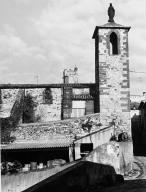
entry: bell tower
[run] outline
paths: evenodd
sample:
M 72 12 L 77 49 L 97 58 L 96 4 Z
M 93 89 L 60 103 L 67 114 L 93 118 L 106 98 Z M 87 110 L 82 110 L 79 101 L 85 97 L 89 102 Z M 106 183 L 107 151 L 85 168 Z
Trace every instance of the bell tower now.
M 95 78 L 97 89 L 98 95 L 95 102 L 96 104 L 96 112 L 105 113 L 105 112 L 110 113 L 130 112 L 130 96 L 129 73 L 129 62 L 128 39 L 128 34 L 130 27 L 117 24 L 114 20 L 115 13 L 115 9 L 113 7 L 111 3 L 108 9 L 108 14 L 109 18 L 107 23 L 101 26 L 96 26 L 93 36 L 93 39 L 95 39 Z

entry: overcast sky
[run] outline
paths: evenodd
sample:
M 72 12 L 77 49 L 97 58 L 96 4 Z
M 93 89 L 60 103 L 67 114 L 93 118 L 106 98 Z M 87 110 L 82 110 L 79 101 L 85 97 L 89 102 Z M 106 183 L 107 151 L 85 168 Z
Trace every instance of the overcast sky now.
M 96 25 L 101 25 L 107 23 L 108 18 L 107 14 L 107 10 L 110 2 L 112 2 L 116 11 L 115 22 L 131 27 L 129 34 L 130 69 L 139 72 L 146 72 L 146 0 L 0 0 L 0 83 L 36 83 L 36 76 L 39 75 L 39 83 L 58 83 L 62 82 L 62 71 L 66 68 L 74 68 L 75 64 L 79 69 L 79 82 L 94 82 L 95 75 L 94 74 L 95 61 L 94 54 L 94 40 L 91 38 Z M 146 73 L 130 73 L 131 83 L 131 94 L 142 94 L 143 91 L 146 91 Z

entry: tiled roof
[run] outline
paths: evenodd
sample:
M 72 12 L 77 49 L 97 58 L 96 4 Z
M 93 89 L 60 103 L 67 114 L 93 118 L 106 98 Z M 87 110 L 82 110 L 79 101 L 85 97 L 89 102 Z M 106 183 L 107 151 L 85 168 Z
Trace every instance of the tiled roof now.
M 68 147 L 73 143 L 71 142 L 66 142 L 62 143 L 64 142 L 61 143 L 57 142 L 59 143 L 55 142 L 57 143 L 15 143 L 3 145 L 1 145 L 1 150 L 10 150 L 25 149 L 40 149 L 53 148 L 57 148 Z
M 91 38 L 95 38 L 97 34 L 98 29 L 104 29 L 108 28 L 119 29 L 128 29 L 129 31 L 130 27 L 129 26 L 125 26 L 118 24 L 114 22 L 109 22 L 105 24 L 100 26 L 96 26 L 95 31 L 94 29 L 93 37 Z
M 101 27 L 126 27 L 122 25 L 114 22 L 109 22 L 105 24 L 100 26 Z

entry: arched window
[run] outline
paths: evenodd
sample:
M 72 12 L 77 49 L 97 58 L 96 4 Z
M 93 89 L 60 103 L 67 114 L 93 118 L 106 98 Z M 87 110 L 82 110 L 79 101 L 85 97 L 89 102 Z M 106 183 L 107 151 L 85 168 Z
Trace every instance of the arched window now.
M 118 53 L 118 38 L 115 32 L 112 32 L 110 35 L 110 55 L 117 55 Z

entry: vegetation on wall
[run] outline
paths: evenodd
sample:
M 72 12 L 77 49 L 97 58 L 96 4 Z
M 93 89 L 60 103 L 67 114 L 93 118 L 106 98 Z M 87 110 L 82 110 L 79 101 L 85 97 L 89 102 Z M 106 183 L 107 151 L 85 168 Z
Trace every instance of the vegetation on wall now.
M 34 120 L 34 108 L 38 105 L 33 101 L 33 97 L 29 94 L 27 94 L 24 98 L 23 114 L 23 123 L 32 123 Z
M 50 88 L 46 88 L 44 91 L 43 95 L 43 99 L 45 104 L 53 104 L 53 99 L 52 92 Z

